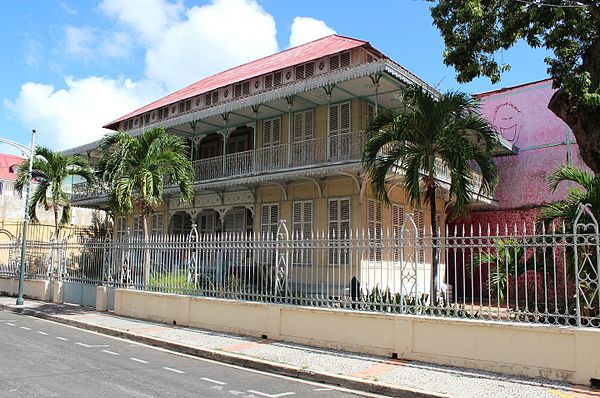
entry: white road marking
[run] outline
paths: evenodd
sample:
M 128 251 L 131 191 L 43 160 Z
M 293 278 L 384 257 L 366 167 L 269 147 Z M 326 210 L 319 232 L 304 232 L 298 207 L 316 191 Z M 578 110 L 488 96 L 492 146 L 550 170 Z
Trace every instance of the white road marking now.
M 47 335 L 48 335 L 48 333 L 41 331 L 37 331 L 38 334 Z
M 102 350 L 102 352 L 112 355 L 117 356 L 121 354 L 112 351 L 106 350 Z
M 64 341 L 69 341 L 69 339 L 67 338 L 62 337 L 58 336 L 57 336 L 54 338 Z
M 330 388 L 318 388 L 316 389 L 313 390 L 319 392 L 326 391 L 331 391 L 334 389 Z
M 205 381 L 220 385 L 226 385 L 227 383 L 212 379 L 203 377 L 201 379 Z
M 15 326 L 16 326 L 14 323 L 6 322 L 6 325 Z
M 141 363 L 146 364 L 149 362 L 141 359 L 135 358 L 131 357 L 133 358 L 129 358 L 130 360 Z
M 247 390 L 247 392 L 254 394 L 255 394 L 269 398 L 276 398 L 294 395 L 296 394 L 293 392 L 288 392 L 277 394 L 269 394 L 261 392 L 254 390 Z
M 167 367 L 163 367 L 163 369 L 173 372 L 181 374 L 185 373 L 185 372 L 180 370 Z
M 76 344 L 87 348 L 96 348 L 109 347 L 109 345 L 89 345 L 84 343 L 78 342 L 74 343 Z
M 33 329 L 23 326 L 19 327 L 24 330 L 26 330 L 30 331 Z

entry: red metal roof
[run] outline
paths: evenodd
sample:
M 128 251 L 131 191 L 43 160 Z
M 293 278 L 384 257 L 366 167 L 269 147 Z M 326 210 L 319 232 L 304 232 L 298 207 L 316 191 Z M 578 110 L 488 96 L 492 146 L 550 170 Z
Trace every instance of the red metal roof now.
M 213 90 L 281 69 L 364 45 L 368 45 L 368 42 L 334 34 L 296 47 L 290 48 L 274 54 L 224 71 L 205 78 L 182 89 L 168 95 L 141 108 L 119 118 L 109 123 L 103 127 L 114 129 L 118 128 L 118 123 L 122 121 L 175 102 L 209 92 Z
M 14 169 L 14 173 L 10 171 L 13 166 L 18 165 L 24 160 L 21 157 L 13 155 L 7 154 L 0 154 L 0 179 L 9 180 L 15 180 L 17 176 L 16 173 L 16 166 Z

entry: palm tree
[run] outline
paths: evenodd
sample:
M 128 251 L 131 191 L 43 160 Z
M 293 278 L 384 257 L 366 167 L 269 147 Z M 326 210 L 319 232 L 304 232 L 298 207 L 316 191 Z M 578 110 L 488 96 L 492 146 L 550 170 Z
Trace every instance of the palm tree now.
M 149 236 L 148 232 L 147 217 L 154 208 L 162 204 L 166 178 L 170 184 L 177 185 L 180 191 L 182 203 L 189 203 L 193 198 L 193 170 L 189 157 L 189 150 L 185 141 L 180 137 L 169 134 L 162 128 L 156 128 L 144 131 L 138 136 L 134 137 L 124 132 L 116 132 L 106 135 L 100 143 L 101 158 L 99 169 L 103 181 L 108 183 L 110 190 L 109 199 L 119 214 L 131 214 L 136 207 L 140 210 L 142 218 L 143 237 L 146 242 Z M 144 260 L 144 280 L 147 285 L 150 280 L 150 260 L 148 251 Z
M 96 181 L 95 175 L 87 160 L 77 155 L 64 155 L 41 146 L 36 146 L 32 170 L 32 178 L 36 183 L 33 193 L 28 204 L 28 212 L 30 219 L 34 222 L 38 222 L 37 209 L 39 204 L 46 210 L 52 210 L 54 214 L 55 238 L 59 238 L 60 227 L 70 223 L 72 212 L 69 194 L 65 191 L 63 185 L 71 175 L 83 178 L 89 185 L 93 185 Z M 28 175 L 29 159 L 25 159 L 19 168 L 15 188 L 20 194 L 28 181 Z
M 437 303 L 438 258 L 435 239 L 439 236 L 436 220 L 436 193 L 438 186 L 436 178 L 441 171 L 438 167 L 443 166 L 448 169 L 451 177 L 449 200 L 454 202 L 450 216 L 454 218 L 464 213 L 473 196 L 479 194 L 491 194 L 497 182 L 497 171 L 492 159 L 492 151 L 497 142 L 496 133 L 487 121 L 477 111 L 478 102 L 471 96 L 458 92 L 449 92 L 437 97 L 417 86 L 410 86 L 404 91 L 405 105 L 402 109 L 380 112 L 371 122 L 368 133 L 369 138 L 364 149 L 362 160 L 367 175 L 371 180 L 374 195 L 386 204 L 390 203 L 386 188 L 387 176 L 402 172 L 409 202 L 413 205 L 429 204 L 434 243 L 432 247 L 431 303 Z M 477 188 L 471 174 L 471 163 L 478 164 L 481 175 L 481 187 Z M 421 182 L 424 182 L 424 197 L 422 201 Z
M 575 219 L 579 210 L 580 204 L 591 204 L 592 211 L 596 219 L 600 219 L 600 176 L 571 165 L 563 165 L 554 170 L 549 176 L 548 181 L 551 192 L 555 192 L 560 184 L 564 182 L 570 182 L 578 185 L 570 188 L 566 198 L 543 206 L 539 211 L 537 217 L 540 222 L 548 224 L 555 220 L 563 220 L 567 225 L 571 226 Z

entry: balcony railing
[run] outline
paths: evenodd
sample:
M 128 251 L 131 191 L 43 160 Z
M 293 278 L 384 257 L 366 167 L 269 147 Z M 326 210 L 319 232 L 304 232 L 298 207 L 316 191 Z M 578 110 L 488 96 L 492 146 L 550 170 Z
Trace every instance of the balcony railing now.
M 282 144 L 245 151 L 198 160 L 192 163 L 195 171 L 195 181 L 202 182 L 237 177 L 242 177 L 304 168 L 313 166 L 326 165 L 331 163 L 357 161 L 361 159 L 365 138 L 363 130 L 300 141 L 287 144 Z M 102 185 L 89 190 L 85 183 L 73 185 L 71 197 L 75 200 L 106 195 L 109 187 Z M 451 179 L 449 169 L 437 158 L 436 163 L 437 179 L 444 183 L 450 183 Z M 481 186 L 481 175 L 473 170 L 472 175 L 476 191 Z
M 245 176 L 262 173 L 274 172 L 307 166 L 323 164 L 330 162 L 360 160 L 364 139 L 364 133 L 359 131 L 295 142 L 288 144 L 281 144 L 257 149 L 255 154 L 250 150 L 226 155 L 223 162 L 223 156 L 204 159 L 193 162 L 196 177 L 196 181 L 205 181 L 234 176 Z

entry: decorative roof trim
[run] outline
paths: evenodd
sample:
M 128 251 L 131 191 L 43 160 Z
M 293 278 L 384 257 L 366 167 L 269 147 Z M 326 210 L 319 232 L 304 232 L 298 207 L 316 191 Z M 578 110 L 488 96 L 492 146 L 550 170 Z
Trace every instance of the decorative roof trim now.
M 398 64 L 388 59 L 382 59 L 370 63 L 351 66 L 344 69 L 288 84 L 277 88 L 230 101 L 207 108 L 189 111 L 171 118 L 146 125 L 142 128 L 133 129 L 128 131 L 129 135 L 136 136 L 145 130 L 157 127 L 168 128 L 226 113 L 294 95 L 329 85 L 351 80 L 378 73 L 387 73 L 406 84 L 417 84 L 436 96 L 440 95 L 438 91 Z M 96 148 L 101 140 L 77 147 L 65 150 L 63 154 L 73 154 L 88 151 Z

